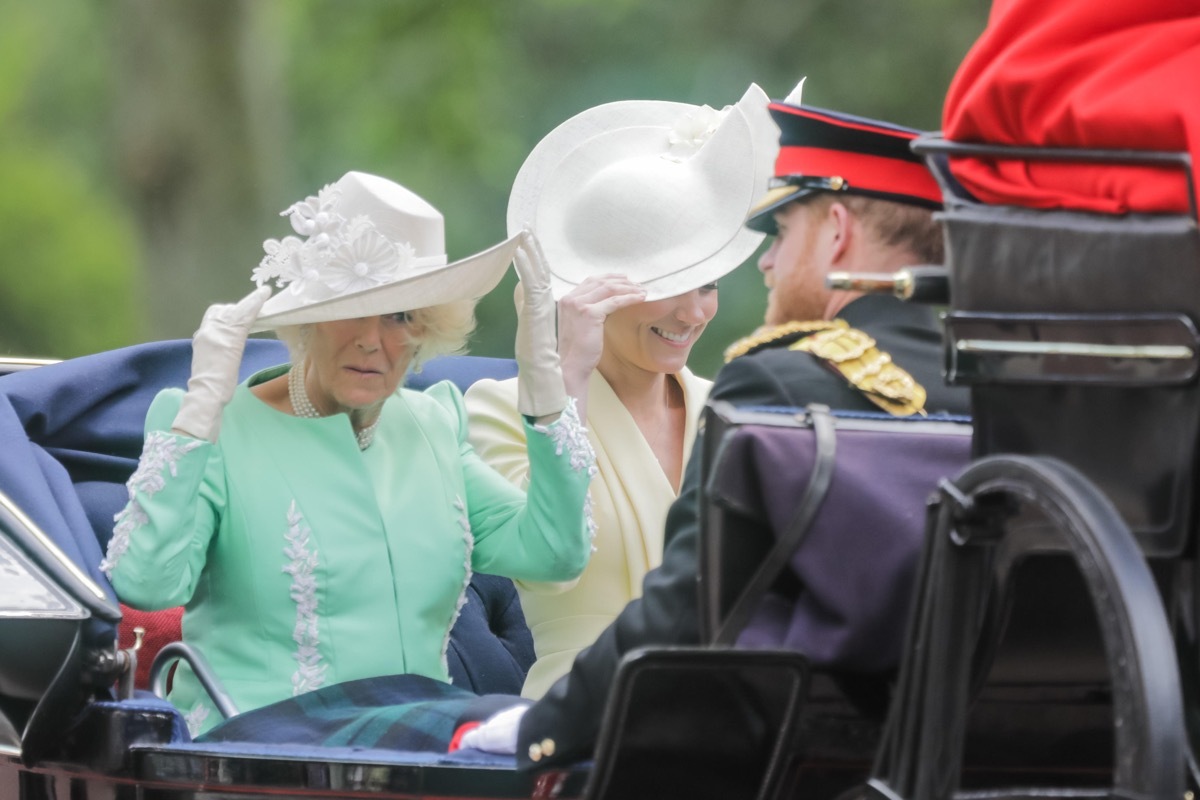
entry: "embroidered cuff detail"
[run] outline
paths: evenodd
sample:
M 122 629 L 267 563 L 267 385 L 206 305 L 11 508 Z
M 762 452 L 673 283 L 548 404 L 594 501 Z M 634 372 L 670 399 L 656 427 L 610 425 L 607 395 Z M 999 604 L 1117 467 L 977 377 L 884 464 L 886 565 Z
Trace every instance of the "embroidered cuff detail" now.
M 473 575 L 472 564 L 472 556 L 474 545 L 474 538 L 465 504 L 461 497 L 456 496 L 453 506 L 459 511 L 459 525 L 462 530 L 465 550 L 464 565 L 464 577 L 459 595 L 445 634 L 442 649 L 442 666 L 447 675 L 449 674 L 448 661 L 448 652 L 452 630 L 458 619 L 467 601 L 467 590 Z M 447 681 L 452 683 L 452 679 L 448 677 Z
M 101 571 L 110 578 L 120 559 L 129 548 L 131 532 L 149 523 L 149 519 L 139 500 L 151 498 L 165 487 L 168 472 L 171 477 L 178 477 L 178 461 L 190 451 L 206 443 L 199 440 L 193 440 L 161 431 L 151 431 L 146 437 L 143 451 L 136 470 L 126 483 L 130 502 L 114 517 L 115 527 L 107 548 L 106 555 L 100 564 Z
M 568 402 L 558 419 L 548 425 L 532 424 L 533 430 L 547 436 L 554 442 L 556 455 L 561 456 L 566 452 L 572 469 L 577 473 L 584 472 L 590 477 L 596 473 L 595 454 L 588 438 L 588 430 L 579 418 L 575 397 L 568 397 Z
M 293 638 L 297 645 L 297 650 L 293 657 L 300 665 L 292 677 L 293 697 L 322 687 L 328 665 L 323 663 L 319 648 L 319 632 L 317 608 L 317 584 L 315 574 L 317 563 L 317 552 L 310 548 L 310 531 L 293 500 L 288 512 L 288 531 L 285 537 L 288 543 L 283 552 L 291 561 L 280 570 L 292 576 L 290 596 L 297 606 Z

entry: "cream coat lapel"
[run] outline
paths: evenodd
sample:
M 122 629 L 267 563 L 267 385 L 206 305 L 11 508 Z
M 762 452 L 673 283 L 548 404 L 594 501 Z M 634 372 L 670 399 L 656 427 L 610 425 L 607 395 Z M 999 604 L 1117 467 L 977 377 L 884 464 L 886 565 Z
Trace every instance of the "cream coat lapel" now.
M 588 416 L 600 471 L 608 477 L 607 487 L 598 482 L 593 484 L 593 501 L 598 507 L 607 506 L 621 529 L 631 596 L 639 596 L 643 575 L 661 562 L 664 522 L 675 493 L 649 445 L 633 419 L 599 371 L 594 371 L 589 383 Z M 684 389 L 686 420 L 684 438 L 684 464 L 690 454 L 697 428 L 697 419 L 711 384 L 686 370 L 675 377 Z

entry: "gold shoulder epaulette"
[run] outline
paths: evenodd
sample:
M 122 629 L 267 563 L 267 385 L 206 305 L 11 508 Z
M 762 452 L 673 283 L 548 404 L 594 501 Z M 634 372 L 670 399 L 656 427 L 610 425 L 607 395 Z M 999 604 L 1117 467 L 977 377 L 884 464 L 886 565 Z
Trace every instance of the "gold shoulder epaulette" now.
M 905 370 L 893 363 L 890 355 L 876 347 L 876 341 L 866 333 L 844 325 L 815 333 L 791 344 L 788 349 L 807 352 L 822 360 L 845 377 L 850 384 L 863 393 L 869 400 L 889 413 L 900 416 L 925 413 L 926 390 Z
M 815 321 L 793 321 L 778 325 L 760 327 L 751 334 L 729 345 L 724 352 L 724 361 L 727 363 L 738 357 L 758 351 L 767 347 L 788 345 L 803 337 L 819 331 L 847 327 L 843 320 L 817 320 Z

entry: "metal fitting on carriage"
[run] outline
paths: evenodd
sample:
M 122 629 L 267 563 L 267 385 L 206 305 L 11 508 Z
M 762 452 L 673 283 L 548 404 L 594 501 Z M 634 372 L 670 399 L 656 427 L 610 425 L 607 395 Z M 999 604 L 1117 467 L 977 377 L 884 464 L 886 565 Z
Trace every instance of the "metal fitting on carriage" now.
M 904 301 L 941 305 L 948 304 L 950 292 L 948 271 L 942 266 L 914 266 L 904 268 L 893 273 L 863 273 L 838 271 L 829 273 L 826 279 L 827 288 L 835 290 L 856 291 L 874 294 L 891 294 Z

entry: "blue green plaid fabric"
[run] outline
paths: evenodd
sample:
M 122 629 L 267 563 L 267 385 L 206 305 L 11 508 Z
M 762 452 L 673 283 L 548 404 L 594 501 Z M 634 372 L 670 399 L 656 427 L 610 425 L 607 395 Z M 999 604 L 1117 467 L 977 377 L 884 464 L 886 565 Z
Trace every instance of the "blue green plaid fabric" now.
M 465 689 L 418 675 L 395 675 L 356 680 L 326 687 L 238 715 L 223 722 L 197 738 L 197 742 L 248 742 L 445 752 L 457 727 L 465 722 L 485 719 L 495 712 L 526 701 L 511 695 L 477 695 Z

